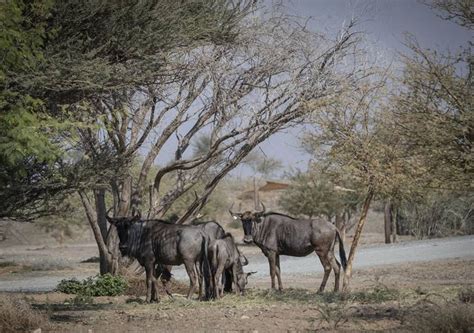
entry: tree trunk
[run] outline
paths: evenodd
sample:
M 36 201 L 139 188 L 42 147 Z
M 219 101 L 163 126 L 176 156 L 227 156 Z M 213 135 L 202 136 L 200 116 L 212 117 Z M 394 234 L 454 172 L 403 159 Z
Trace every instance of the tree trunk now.
M 352 275 L 352 264 L 355 257 L 355 254 L 361 234 L 371 202 L 374 195 L 374 190 L 370 187 L 366 197 L 364 203 L 354 236 L 351 247 L 344 276 L 343 283 L 343 291 L 349 291 L 349 285 L 350 279 Z
M 94 191 L 96 208 L 96 216 L 102 239 L 105 240 L 107 237 L 107 223 L 106 216 L 105 193 L 105 189 L 102 189 Z M 105 255 L 101 252 L 99 252 L 100 262 L 100 273 L 101 275 L 109 273 L 109 266 L 110 264 L 107 259 Z
M 105 261 L 106 272 L 109 272 L 112 262 L 112 258 L 110 254 L 107 246 L 102 235 L 101 229 L 97 217 L 97 211 L 92 205 L 86 193 L 82 191 L 78 191 L 85 210 L 87 218 L 93 232 L 96 242 L 98 246 L 99 252 L 100 257 Z M 102 273 L 102 265 L 101 267 L 101 275 Z
M 384 222 L 385 240 L 385 244 L 390 244 L 391 242 L 392 228 L 392 223 L 393 218 L 392 213 L 392 204 L 390 200 L 389 200 L 385 203 L 384 210 Z
M 392 205 L 392 210 L 393 214 L 392 219 L 392 224 L 391 228 L 392 234 L 392 243 L 395 243 L 397 240 L 397 220 L 398 216 L 397 207 L 398 206 Z

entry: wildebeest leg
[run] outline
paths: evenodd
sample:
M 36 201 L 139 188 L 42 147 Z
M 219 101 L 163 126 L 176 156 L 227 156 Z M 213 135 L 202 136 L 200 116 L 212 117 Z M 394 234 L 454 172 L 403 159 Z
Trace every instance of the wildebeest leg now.
M 159 291 L 158 279 L 155 277 L 153 277 L 152 282 L 153 280 L 152 289 L 152 295 L 151 302 L 159 302 L 159 296 L 158 289 Z
M 224 270 L 223 278 L 224 284 L 224 292 L 232 292 L 232 284 L 233 278 L 232 273 L 230 269 L 225 269 L 227 270 Z
M 187 297 L 190 300 L 194 292 L 196 284 L 196 279 L 195 264 L 194 262 L 186 261 L 185 260 L 184 264 L 188 275 L 190 280 L 190 288 Z
M 224 288 L 223 286 L 222 279 L 221 279 L 224 269 L 224 265 L 223 263 L 219 263 L 218 268 L 217 266 L 215 277 L 216 285 L 216 289 L 215 294 L 217 299 L 222 297 L 224 292 Z
M 328 255 L 327 253 L 320 252 L 316 252 L 323 266 L 324 270 L 324 276 L 318 292 L 321 293 L 324 291 L 325 287 L 326 284 L 331 271 L 331 264 L 329 260 Z
M 203 277 L 202 273 L 200 269 L 200 265 L 196 263 L 195 268 L 197 274 L 198 286 L 198 298 L 200 299 L 202 298 L 203 286 Z
M 339 291 L 339 290 L 340 270 L 341 266 L 339 262 L 336 259 L 333 253 L 331 253 L 330 256 L 329 260 L 333 270 L 334 270 L 335 276 L 335 285 L 334 290 L 335 292 Z
M 267 256 L 269 264 L 271 280 L 271 287 L 272 289 L 276 289 L 275 284 L 276 263 L 276 253 L 274 252 L 269 252 Z
M 172 294 L 170 291 L 169 283 L 172 275 L 170 271 L 171 271 L 172 266 L 167 266 L 159 264 L 158 264 L 155 269 L 155 277 L 156 281 L 160 280 L 165 291 L 167 295 L 171 298 L 173 298 Z
M 277 275 L 279 289 L 280 291 L 284 289 L 283 288 L 281 278 L 280 260 L 280 256 L 278 255 L 276 255 L 276 277 Z
M 146 263 L 145 265 L 146 277 L 147 293 L 146 298 L 146 302 L 158 301 L 157 300 L 157 296 L 156 283 L 155 285 L 156 280 L 154 276 L 154 263 L 152 262 L 150 263 Z

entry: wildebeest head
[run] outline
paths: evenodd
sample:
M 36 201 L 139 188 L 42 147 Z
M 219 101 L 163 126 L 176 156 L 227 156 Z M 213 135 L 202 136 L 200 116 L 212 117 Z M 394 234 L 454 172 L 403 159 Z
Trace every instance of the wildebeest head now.
M 241 274 L 237 274 L 236 285 L 238 292 L 239 290 L 240 295 L 244 295 L 245 293 L 245 288 L 248 283 L 248 277 L 251 275 L 257 273 L 255 272 L 244 273 L 242 270 Z
M 257 211 L 253 212 L 247 211 L 243 213 L 236 213 L 232 212 L 232 205 L 229 211 L 231 215 L 235 220 L 239 219 L 241 220 L 244 232 L 244 240 L 243 238 L 244 243 L 252 243 L 253 241 L 252 233 L 253 223 L 260 223 L 263 216 L 265 212 L 265 207 L 263 203 L 261 203 L 263 210 L 261 211 Z
M 140 215 L 136 215 L 132 217 L 110 217 L 107 215 L 106 217 L 109 223 L 115 226 L 117 230 L 119 238 L 119 249 L 123 257 L 128 254 L 130 245 L 129 242 L 130 230 L 134 223 L 140 221 Z

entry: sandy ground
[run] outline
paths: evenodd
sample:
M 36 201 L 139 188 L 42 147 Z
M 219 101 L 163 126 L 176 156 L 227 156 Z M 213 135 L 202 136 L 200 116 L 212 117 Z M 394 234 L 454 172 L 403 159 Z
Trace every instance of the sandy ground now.
M 399 245 L 380 245 L 383 238 L 380 232 L 365 232 L 363 236 L 348 294 L 331 293 L 334 282 L 332 274 L 327 286 L 328 291 L 322 295 L 315 294 L 322 278 L 321 265 L 315 256 L 295 260 L 287 258 L 282 259 L 283 282 L 285 287 L 283 292 L 270 291 L 267 262 L 257 247 L 241 247 L 250 262 L 247 271 L 257 268 L 259 273 L 251 277 L 246 296 L 227 295 L 219 301 L 204 302 L 184 299 L 187 281 L 176 269 L 174 276 L 184 284 L 180 289 L 173 289 L 174 299 L 163 295 L 159 304 L 143 304 L 144 294 L 114 297 L 97 297 L 90 303 L 79 302 L 74 296 L 51 291 L 52 287 L 61 279 L 74 277 L 83 278 L 97 274 L 98 264 L 80 262 L 97 255 L 97 246 L 92 243 L 70 242 L 64 245 L 37 242 L 32 232 L 28 237 L 36 242 L 22 245 L 14 242 L 0 244 L 0 291 L 0 297 L 21 297 L 47 317 L 48 323 L 41 327 L 43 332 L 218 332 L 224 331 L 267 332 L 310 331 L 356 332 L 379 331 L 408 332 L 421 330 L 417 323 L 432 324 L 451 308 L 468 318 L 474 318 L 474 303 L 461 303 L 459 294 L 467 290 L 468 295 L 474 295 L 474 237 L 464 237 L 424 241 L 412 241 L 410 237 L 401 237 Z M 425 326 L 424 331 L 440 331 L 440 326 Z M 348 253 L 350 246 L 350 236 L 345 246 Z M 474 332 L 474 324 L 465 331 Z
M 406 264 L 356 270 L 351 284 L 351 295 L 368 295 L 367 300 L 334 302 L 330 300 L 334 293 L 327 293 L 320 297 L 315 292 L 322 275 L 286 277 L 285 281 L 288 288 L 282 292 L 272 292 L 267 289 L 268 281 L 264 278 L 254 279 L 246 296 L 227 295 L 219 301 L 205 302 L 194 300 L 186 300 L 181 294 L 175 294 L 173 299 L 164 296 L 159 304 L 144 304 L 127 301 L 134 298 L 128 296 L 95 298 L 94 304 L 74 304 L 70 295 L 52 292 L 44 293 L 11 293 L 2 295 L 27 297 L 29 303 L 48 314 L 50 322 L 43 330 L 54 332 L 147 332 L 168 331 L 191 332 L 224 331 L 276 332 L 285 331 L 410 331 L 410 319 L 413 314 L 413 305 L 431 295 L 430 301 L 434 300 L 440 304 L 450 304 L 457 301 L 457 296 L 460 290 L 474 287 L 474 259 L 468 260 L 453 259 L 429 262 L 421 262 L 415 265 Z M 385 291 L 389 294 L 395 290 L 395 296 L 386 299 Z M 473 313 L 473 304 L 467 304 L 468 309 Z
M 43 331 L 60 332 L 166 332 L 173 331 L 184 332 L 235 331 L 256 332 L 305 331 L 416 331 L 412 324 L 420 302 L 436 302 L 439 307 L 459 302 L 458 295 L 461 290 L 474 290 L 474 252 L 472 257 L 401 263 L 369 267 L 355 267 L 350 292 L 345 300 L 333 301 L 340 295 L 329 292 L 322 295 L 315 294 L 322 277 L 321 271 L 307 274 L 284 273 L 283 278 L 285 289 L 282 293 L 269 290 L 269 276 L 260 276 L 250 279 L 246 296 L 227 295 L 219 301 L 205 302 L 184 299 L 185 287 L 174 291 L 174 299 L 163 296 L 159 304 L 144 304 L 134 295 L 114 297 L 97 297 L 90 303 L 74 302 L 74 296 L 55 292 L 21 292 L 0 293 L 0 297 L 25 297 L 29 303 L 49 317 L 49 323 L 42 327 Z M 10 279 L 26 282 L 32 278 L 88 276 L 97 273 L 97 264 L 77 263 L 96 251 L 93 247 L 72 245 L 65 247 L 36 248 L 1 252 L 2 260 L 18 261 L 18 265 L 0 268 L 0 282 Z M 245 252 L 254 262 L 261 255 L 253 248 L 245 248 Z M 474 314 L 474 304 L 462 304 L 464 308 Z M 331 291 L 334 281 L 332 275 L 326 288 Z M 416 246 L 419 242 L 408 242 L 400 247 Z M 32 271 L 31 267 L 36 264 L 41 266 Z M 381 248 L 379 246 L 369 246 L 365 249 Z M 354 299 L 363 295 L 363 300 Z M 436 248 L 431 241 L 427 243 Z

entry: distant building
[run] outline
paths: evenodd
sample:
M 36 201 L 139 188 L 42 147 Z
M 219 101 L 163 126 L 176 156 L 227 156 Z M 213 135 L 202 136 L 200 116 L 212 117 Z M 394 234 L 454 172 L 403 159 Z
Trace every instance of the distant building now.
M 274 210 L 278 210 L 278 200 L 282 192 L 283 191 L 288 188 L 289 184 L 279 181 L 265 181 L 265 185 L 259 187 L 257 195 L 258 195 L 259 201 L 263 202 L 268 209 Z M 237 195 L 236 199 L 240 200 L 239 205 L 239 210 L 246 209 L 252 210 L 254 206 L 255 189 L 246 190 Z

